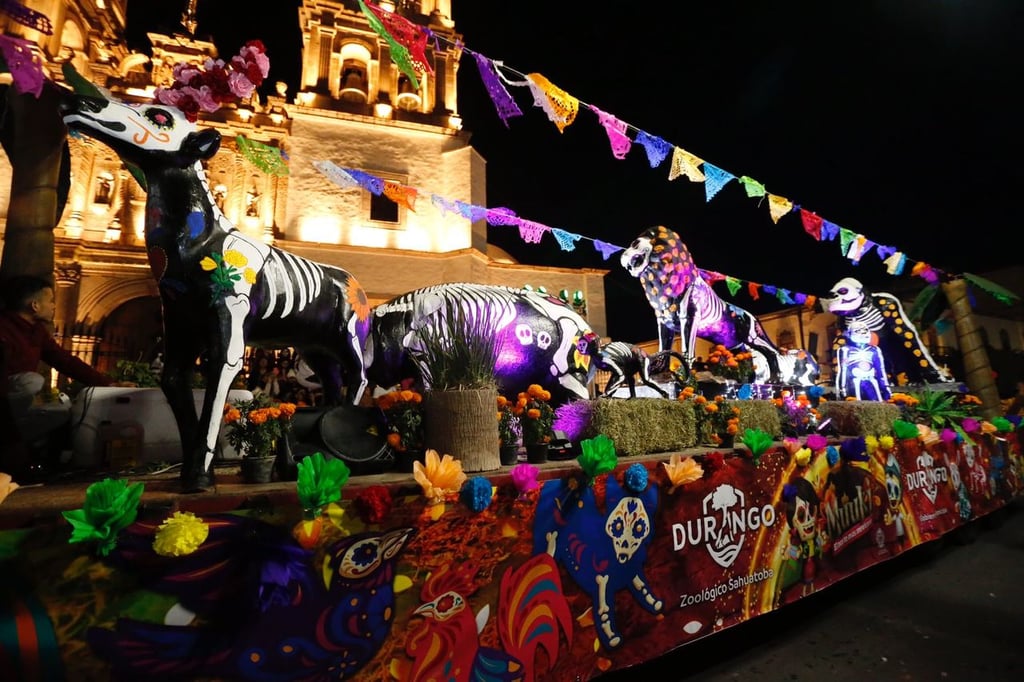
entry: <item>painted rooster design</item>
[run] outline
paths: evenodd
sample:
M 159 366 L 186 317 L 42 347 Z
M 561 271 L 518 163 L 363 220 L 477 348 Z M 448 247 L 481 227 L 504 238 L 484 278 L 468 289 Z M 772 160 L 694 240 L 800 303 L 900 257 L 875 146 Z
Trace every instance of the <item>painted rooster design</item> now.
M 481 645 L 478 634 L 485 624 L 490 610 L 485 606 L 475 617 L 468 598 L 478 589 L 472 577 L 476 568 L 465 564 L 455 569 L 443 568 L 429 577 L 420 592 L 425 601 L 414 613 L 424 618 L 418 627 L 413 627 L 406 644 L 406 653 L 414 660 L 401 677 L 411 682 L 433 680 L 488 682 L 531 681 L 542 676 L 533 669 L 537 648 L 543 649 L 549 662 L 556 661 L 559 645 L 559 633 L 564 632 L 567 642 L 572 640 L 572 620 L 568 604 L 564 596 L 557 566 L 548 554 L 539 554 L 515 569 L 507 569 L 501 580 L 496 625 L 501 650 Z
M 113 678 L 126 680 L 215 678 L 272 681 L 349 679 L 372 659 L 390 633 L 394 614 L 394 583 L 396 561 L 415 529 L 409 528 L 358 534 L 338 540 L 326 548 L 320 571 L 313 571 L 312 555 L 299 547 L 285 529 L 246 517 L 227 515 L 210 520 L 210 535 L 194 554 L 169 558 L 156 555 L 151 548 L 155 526 L 138 523 L 126 530 L 114 559 L 137 569 L 148 588 L 177 596 L 181 607 L 197 614 L 200 626 L 165 625 L 121 617 L 113 630 L 92 628 L 87 639 L 97 654 L 111 663 Z

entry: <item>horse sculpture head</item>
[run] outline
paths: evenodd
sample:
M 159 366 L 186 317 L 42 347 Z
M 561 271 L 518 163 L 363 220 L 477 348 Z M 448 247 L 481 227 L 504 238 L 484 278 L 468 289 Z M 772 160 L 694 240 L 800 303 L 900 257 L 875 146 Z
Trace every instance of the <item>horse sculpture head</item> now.
M 178 109 L 157 103 L 125 103 L 97 89 L 94 94 L 67 93 L 61 100 L 61 113 L 64 121 L 70 130 L 80 132 L 109 146 L 127 163 L 138 167 L 145 171 L 151 168 L 190 167 L 198 161 L 210 158 L 218 151 L 221 135 L 214 129 L 200 129 Z

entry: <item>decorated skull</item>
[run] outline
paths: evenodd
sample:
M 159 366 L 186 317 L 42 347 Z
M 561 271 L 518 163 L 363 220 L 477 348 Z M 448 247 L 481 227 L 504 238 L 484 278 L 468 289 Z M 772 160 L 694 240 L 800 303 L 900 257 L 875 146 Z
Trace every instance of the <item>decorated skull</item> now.
M 865 298 L 864 288 L 861 282 L 856 279 L 848 277 L 842 279 L 833 286 L 830 292 L 831 296 L 826 298 L 822 302 L 827 311 L 837 315 L 849 314 L 859 309 L 864 304 Z

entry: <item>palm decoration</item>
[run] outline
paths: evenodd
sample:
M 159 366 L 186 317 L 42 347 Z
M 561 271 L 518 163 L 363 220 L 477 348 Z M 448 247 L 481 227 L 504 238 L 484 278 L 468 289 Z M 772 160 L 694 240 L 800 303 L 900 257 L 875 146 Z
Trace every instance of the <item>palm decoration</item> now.
M 948 276 L 940 283 L 936 277 L 917 297 L 907 315 L 923 330 L 933 325 L 941 332 L 941 323 L 947 310 L 951 313 L 960 351 L 963 359 L 966 383 L 972 392 L 982 400 L 982 414 L 987 420 L 1000 415 L 1000 400 L 982 335 L 972 313 L 972 286 L 987 293 L 1003 303 L 1010 305 L 1020 301 L 1020 297 L 994 282 L 970 273 Z

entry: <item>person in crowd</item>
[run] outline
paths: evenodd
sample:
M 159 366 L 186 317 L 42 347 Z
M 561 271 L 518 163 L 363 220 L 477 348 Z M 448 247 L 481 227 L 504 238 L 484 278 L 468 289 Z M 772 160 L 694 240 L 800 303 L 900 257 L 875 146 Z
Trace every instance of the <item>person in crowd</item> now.
M 32 276 L 16 276 L 3 285 L 4 308 L 0 312 L 0 413 L 4 433 L 13 435 L 0 460 L 0 469 L 24 479 L 42 477 L 48 464 L 44 459 L 51 452 L 59 432 L 65 432 L 70 420 L 70 404 L 59 402 L 42 403 L 40 394 L 48 382 L 38 370 L 41 362 L 86 386 L 135 386 L 133 382 L 117 382 L 111 377 L 101 373 L 60 346 L 53 337 L 50 328 L 55 312 L 55 295 L 53 285 L 45 279 Z
M 1016 393 L 1010 398 L 1006 409 L 1005 414 L 1009 416 L 1024 416 L 1024 380 L 1020 380 L 1016 382 Z

